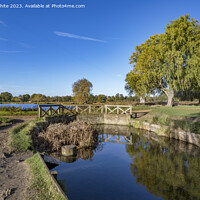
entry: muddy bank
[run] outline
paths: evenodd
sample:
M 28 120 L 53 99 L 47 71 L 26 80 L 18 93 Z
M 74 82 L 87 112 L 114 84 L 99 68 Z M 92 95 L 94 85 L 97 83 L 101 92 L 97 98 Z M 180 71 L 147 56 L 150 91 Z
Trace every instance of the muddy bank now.
M 33 120 L 34 118 L 35 117 L 30 117 L 26 118 L 22 117 L 21 119 L 18 115 L 18 118 L 14 121 L 17 122 L 21 122 L 19 123 L 15 123 L 11 126 L 0 128 L 0 199 L 21 200 L 26 199 L 27 196 L 31 196 L 31 192 L 29 189 L 30 182 L 29 169 L 24 161 L 27 158 L 32 156 L 32 152 L 12 153 L 8 145 L 9 141 L 9 133 L 11 129 L 12 128 L 26 121 Z

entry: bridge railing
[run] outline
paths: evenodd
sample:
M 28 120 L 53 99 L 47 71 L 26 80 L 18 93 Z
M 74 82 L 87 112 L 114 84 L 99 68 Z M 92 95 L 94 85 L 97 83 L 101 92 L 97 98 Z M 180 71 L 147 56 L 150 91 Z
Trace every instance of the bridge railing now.
M 128 114 L 132 115 L 133 114 L 132 107 L 131 105 L 85 105 L 66 105 L 64 106 L 60 104 L 40 104 L 42 105 L 38 105 L 38 112 L 39 117 L 52 116 L 66 113 L 66 109 L 68 112 L 75 113 L 93 113 L 118 114 Z
M 108 114 L 128 114 L 132 115 L 132 106 L 130 105 L 105 105 L 105 113 Z
M 72 113 L 70 108 L 68 108 L 60 104 L 40 104 L 42 105 L 38 105 L 38 114 L 39 118 L 49 116 L 53 116 L 62 114 L 66 113 L 67 110 L 68 114 L 70 112 Z

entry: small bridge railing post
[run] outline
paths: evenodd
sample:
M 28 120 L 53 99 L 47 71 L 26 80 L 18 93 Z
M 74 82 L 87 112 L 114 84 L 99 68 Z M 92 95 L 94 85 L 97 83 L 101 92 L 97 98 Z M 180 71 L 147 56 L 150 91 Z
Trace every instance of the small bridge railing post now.
M 89 113 L 91 113 L 91 105 L 89 105 Z
M 132 110 L 133 110 L 131 105 L 130 108 L 130 115 L 132 115 Z
M 52 113 L 52 106 L 50 106 L 49 110 L 49 114 L 51 117 Z
M 107 114 L 107 105 L 105 105 L 105 114 Z
M 61 108 L 61 106 L 58 106 L 58 114 L 60 114 Z
M 41 108 L 39 104 L 38 107 L 38 116 L 40 119 L 42 115 L 41 110 Z
M 117 114 L 119 114 L 119 105 L 117 105 Z
M 76 111 L 78 114 L 78 105 L 76 105 Z

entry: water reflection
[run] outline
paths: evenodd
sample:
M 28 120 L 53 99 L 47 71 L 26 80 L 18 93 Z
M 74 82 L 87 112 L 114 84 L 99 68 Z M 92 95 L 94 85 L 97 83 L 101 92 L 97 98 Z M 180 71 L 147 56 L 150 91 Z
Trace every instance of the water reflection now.
M 123 126 L 100 125 L 95 127 L 99 134 L 99 143 L 95 147 L 87 149 L 79 149 L 76 157 L 65 157 L 57 155 L 57 157 L 62 163 L 56 168 L 60 179 L 63 179 L 67 188 L 66 193 L 69 199 L 105 199 L 139 199 L 146 199 L 185 200 L 200 199 L 200 149 L 192 145 L 162 137 L 158 137 L 156 134 Z M 82 185 L 79 184 L 81 181 Z
M 199 148 L 194 146 L 172 140 L 170 142 L 169 140 L 160 138 L 159 142 L 145 138 L 138 135 L 134 135 L 133 140 L 133 145 L 127 145 L 126 150 L 132 159 L 132 163 L 130 164 L 130 168 L 131 172 L 136 179 L 136 181 L 146 187 L 147 190 L 152 193 L 157 197 L 160 196 L 164 199 L 182 199 L 189 200 L 200 199 L 200 161 L 199 154 L 200 156 Z

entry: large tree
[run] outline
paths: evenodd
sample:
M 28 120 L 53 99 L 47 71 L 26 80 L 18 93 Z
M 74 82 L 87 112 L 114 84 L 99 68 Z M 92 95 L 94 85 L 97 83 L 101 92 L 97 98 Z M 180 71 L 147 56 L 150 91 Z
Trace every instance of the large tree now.
M 32 102 L 42 102 L 46 101 L 46 96 L 42 94 L 32 94 L 30 98 Z
M 87 103 L 89 96 L 91 92 L 93 86 L 91 82 L 84 78 L 82 79 L 81 79 L 75 82 L 72 87 L 73 92 L 74 96 L 74 99 L 76 102 Z
M 0 95 L 2 103 L 3 102 L 10 102 L 12 98 L 13 97 L 11 93 L 7 92 L 2 92 Z
M 159 35 L 155 34 L 156 35 L 150 37 L 144 44 L 137 46 L 130 59 L 130 64 L 133 64 L 133 69 L 127 74 L 126 81 L 126 89 L 142 95 L 149 94 L 157 90 L 161 90 L 167 95 L 168 101 L 167 106 L 172 106 L 174 97 L 175 91 L 191 89 L 198 88 L 200 85 L 200 26 L 198 21 L 193 19 L 188 16 L 190 15 L 186 15 L 180 17 L 180 18 L 170 22 L 166 27 L 165 32 Z

